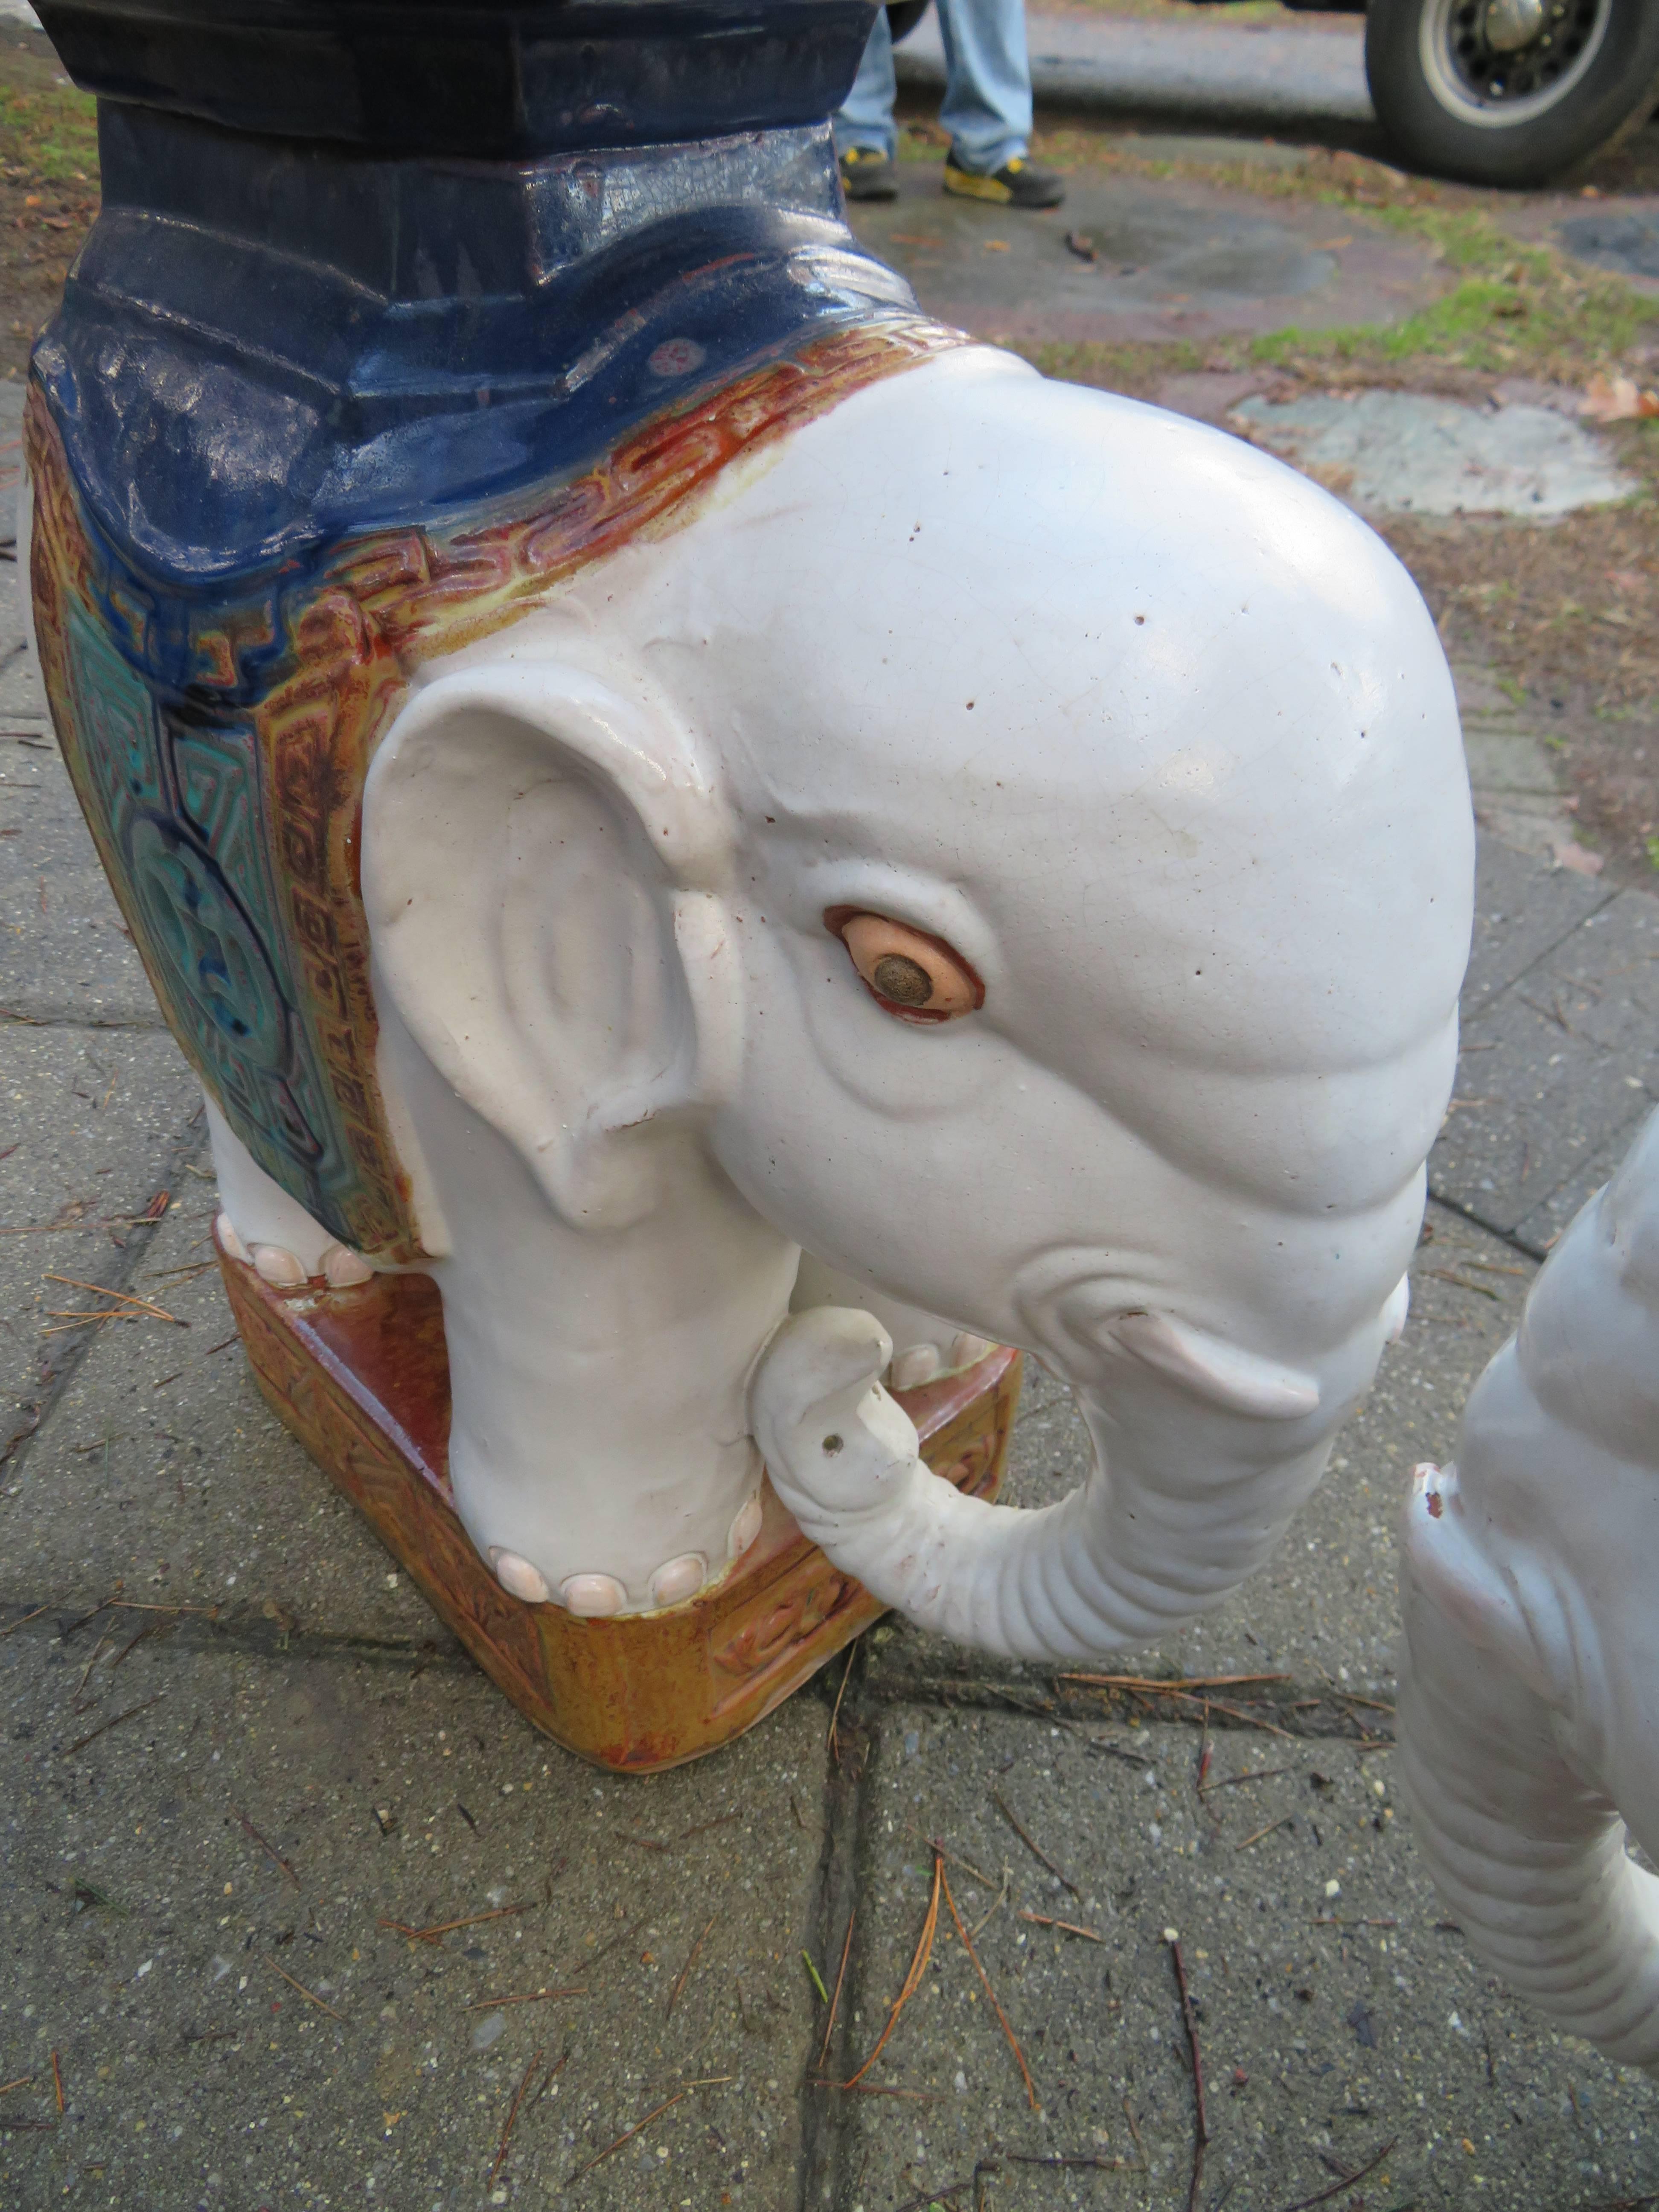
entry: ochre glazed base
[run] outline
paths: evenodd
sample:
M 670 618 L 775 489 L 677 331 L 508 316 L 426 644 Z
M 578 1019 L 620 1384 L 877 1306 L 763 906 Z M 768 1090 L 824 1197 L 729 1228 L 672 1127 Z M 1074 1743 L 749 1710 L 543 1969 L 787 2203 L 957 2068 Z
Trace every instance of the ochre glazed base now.
M 878 1617 L 884 1607 L 804 1539 L 766 1481 L 761 1535 L 723 1582 L 685 1606 L 614 1620 L 578 1619 L 556 1604 L 526 1604 L 503 1590 L 474 1549 L 455 1512 L 448 1478 L 449 1381 L 443 1319 L 436 1287 L 424 1277 L 381 1275 L 357 1290 L 281 1292 L 220 1249 L 220 1266 L 258 1386 L 282 1421 L 353 1503 L 483 1669 L 534 1723 L 568 1749 L 611 1770 L 647 1772 L 688 1761 L 734 1738 L 768 1714 Z M 967 1372 L 898 1395 L 917 1425 L 927 1463 L 967 1493 L 993 1498 L 999 1489 L 1020 1383 L 1019 1353 L 1000 1347 Z

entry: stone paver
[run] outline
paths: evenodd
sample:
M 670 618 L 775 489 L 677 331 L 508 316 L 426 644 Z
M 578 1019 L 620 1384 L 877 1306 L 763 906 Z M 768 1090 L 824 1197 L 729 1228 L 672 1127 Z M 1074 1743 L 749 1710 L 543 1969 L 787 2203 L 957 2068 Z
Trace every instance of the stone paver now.
M 1566 868 L 1546 872 L 1497 834 L 1480 836 L 1477 847 L 1476 907 L 1473 945 L 1461 1000 L 1466 1023 L 1615 896 L 1613 890 Z M 1468 699 L 1469 671 L 1455 671 L 1467 725 L 1474 718 Z M 1476 789 L 1477 809 L 1483 795 Z
M 1632 198 L 1618 210 L 1576 215 L 1557 225 L 1555 238 L 1568 252 L 1598 266 L 1612 270 L 1629 281 L 1650 290 L 1659 289 L 1659 200 Z
M 151 1207 L 177 1205 L 186 1161 L 201 1149 L 200 1091 L 166 1032 L 120 1033 L 12 1024 L 1 1028 L 0 1192 L 4 1197 L 0 1239 L 0 1388 L 9 1403 L 0 1436 L 0 1451 L 33 1425 L 54 1382 L 84 1341 L 65 1314 L 102 1309 L 107 1302 L 52 1275 L 123 1290 L 157 1241 L 140 1218 Z
M 848 2098 L 834 2202 L 855 2212 L 916 2200 L 986 2166 L 994 2206 L 1176 2206 L 1186 2203 L 1194 2142 L 1193 2087 L 1167 1930 L 1176 1931 L 1196 2005 L 1211 2135 L 1200 2203 L 1263 2212 L 1305 2199 L 1386 2151 L 1362 2190 L 1365 2204 L 1575 2208 L 1659 2185 L 1659 2086 L 1542 2031 L 1470 1958 L 1417 1865 L 1405 1816 L 1395 1817 L 1389 1757 L 1337 1742 L 1291 1742 L 1234 1729 L 1212 1739 L 1210 1781 L 1267 1769 L 1264 1780 L 1197 1794 L 1200 1733 L 1189 1728 L 1046 1728 L 1003 1714 L 872 1699 L 866 1705 L 870 1757 L 860 1830 L 859 1936 L 840 2059 L 845 2080 L 869 2055 L 914 1954 L 932 1883 L 931 1838 L 942 1842 L 954 1899 L 1030 2069 L 1042 2108 L 1033 2112 L 1012 2051 L 945 1909 L 927 1975 L 867 2081 L 908 2095 Z M 1015 2164 L 1018 2160 L 1099 2159 L 1099 2168 Z M 1042 1926 L 1027 1914 L 1092 1930 L 1100 1942 Z M 1042 1864 L 1013 1820 L 1058 1870 Z
M 186 1328 L 152 1321 L 104 1328 L 64 1387 L 52 1426 L 35 1440 L 4 1517 L 5 1595 L 40 1602 L 65 1591 L 92 1603 L 123 1577 L 145 1597 L 219 1605 L 222 1618 L 266 1640 L 265 1622 L 288 1632 L 450 1649 L 450 1640 L 367 1527 L 265 1408 L 242 1358 L 209 1239 L 215 1204 L 212 1184 L 191 1177 L 182 1208 L 149 1243 L 126 1287 L 163 1304 Z
M 1654 1008 L 1659 992 L 1659 902 L 1645 892 L 1626 891 L 1615 896 L 1522 974 L 1467 1025 L 1453 1109 L 1431 1165 L 1435 1194 L 1509 1236 L 1555 1192 L 1583 1173 L 1619 1130 L 1628 1128 L 1659 1094 L 1659 1048 Z
M 0 1994 L 0 2041 L 10 2119 L 57 2124 L 0 2136 L 0 2202 L 166 2208 L 381 2205 L 404 2212 L 511 2202 L 631 2209 L 792 2203 L 800 2148 L 797 2086 L 815 2027 L 815 1998 L 799 1956 L 817 1883 L 823 1711 L 799 1700 L 722 1758 L 646 1783 L 601 1778 L 541 1741 L 474 1670 L 400 1650 L 252 1651 L 235 1638 L 131 1640 L 165 1615 L 103 1614 L 66 1638 L 67 1612 L 0 1645 L 9 1753 L 3 1883 L 10 1955 Z M 584 2179 L 575 2172 L 657 2108 L 653 2123 Z M 529 2085 L 501 2172 L 493 2164 L 515 2091 Z M 478 1917 L 439 1940 L 412 1942 L 385 1923 L 421 1928 Z M 52 2055 L 56 2052 L 65 2100 L 58 2117 Z
M 1500 407 L 1475 407 L 1448 398 L 1384 389 L 1338 393 L 1310 393 L 1281 402 L 1255 396 L 1238 404 L 1234 420 L 1254 441 L 1293 460 L 1364 512 L 1440 516 L 1495 513 L 1541 524 L 1582 508 L 1623 501 L 1639 488 L 1638 480 L 1617 466 L 1602 440 L 1553 408 L 1522 402 Z

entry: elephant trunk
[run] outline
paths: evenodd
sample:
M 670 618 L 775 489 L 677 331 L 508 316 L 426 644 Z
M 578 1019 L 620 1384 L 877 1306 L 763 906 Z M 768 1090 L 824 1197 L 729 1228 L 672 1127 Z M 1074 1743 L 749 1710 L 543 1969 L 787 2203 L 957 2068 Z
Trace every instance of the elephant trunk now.
M 1400 1690 L 1401 1777 L 1419 1844 L 1434 1881 L 1474 1951 L 1519 1994 L 1616 2062 L 1659 2069 L 1659 1881 L 1626 1856 L 1625 1825 L 1609 1798 L 1584 1784 L 1561 1753 L 1562 1717 L 1517 1674 L 1465 1634 L 1407 1565 L 1405 1594 L 1406 1648 Z
M 750 1389 L 751 1422 L 775 1487 L 805 1534 L 878 1597 L 932 1632 L 1015 1658 L 1077 1662 L 1149 1642 L 1215 1607 L 1266 1559 L 1322 1474 L 1334 1431 L 1372 1368 L 1382 1331 L 1355 1347 L 1351 1382 L 1326 1404 L 1307 1379 L 1264 1368 L 1255 1400 L 1245 1410 L 1202 1403 L 1174 1377 L 1135 1360 L 1107 1405 L 1084 1401 L 1097 1450 L 1090 1483 L 1049 1508 L 1022 1511 L 964 1497 L 926 1468 L 910 1420 L 876 1380 L 891 1354 L 887 1337 L 870 1315 L 837 1308 L 796 1315 L 768 1347 Z

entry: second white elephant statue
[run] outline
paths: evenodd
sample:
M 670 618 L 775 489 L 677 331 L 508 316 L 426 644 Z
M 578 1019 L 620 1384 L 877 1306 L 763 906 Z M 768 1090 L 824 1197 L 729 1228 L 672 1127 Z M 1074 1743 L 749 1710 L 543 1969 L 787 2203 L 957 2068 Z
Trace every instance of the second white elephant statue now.
M 1402 1520 L 1406 1649 L 1400 1709 L 1404 1773 L 1418 1838 L 1439 1887 L 1474 1948 L 1516 1990 L 1613 2059 L 1659 2070 L 1659 1878 L 1632 1862 L 1630 1844 L 1659 1853 L 1659 1613 L 1651 1586 L 1659 1544 L 1659 1115 L 1650 1121 L 1617 1175 L 1575 1218 L 1532 1288 L 1518 1334 L 1493 1360 L 1467 1405 L 1456 1465 L 1417 1468 Z

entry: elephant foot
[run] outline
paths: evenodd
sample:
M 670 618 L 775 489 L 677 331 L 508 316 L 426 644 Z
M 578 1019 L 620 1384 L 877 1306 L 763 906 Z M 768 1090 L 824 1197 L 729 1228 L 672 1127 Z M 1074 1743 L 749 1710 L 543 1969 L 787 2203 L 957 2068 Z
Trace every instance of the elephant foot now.
M 252 1266 L 262 1279 L 275 1288 L 289 1290 L 303 1287 L 312 1278 L 297 1255 L 278 1244 L 257 1241 L 246 1245 L 227 1212 L 220 1212 L 216 1225 L 220 1243 L 231 1258 Z M 330 1288 L 338 1290 L 359 1286 L 374 1279 L 374 1270 L 359 1254 L 337 1241 L 324 1248 L 316 1270 Z
M 229 1257 L 245 1265 L 251 1264 L 251 1255 L 236 1231 L 228 1212 L 221 1212 L 216 1220 L 216 1231 L 221 1246 Z
M 341 1289 L 358 1286 L 372 1279 L 374 1270 L 359 1254 L 337 1242 L 327 1249 L 322 1258 L 322 1273 L 331 1288 Z
M 252 1263 L 261 1278 L 274 1288 L 289 1289 L 302 1287 L 309 1279 L 300 1260 L 293 1253 L 273 1244 L 257 1243 L 247 1249 Z
M 890 1369 L 890 1387 L 899 1390 L 916 1389 L 946 1375 L 959 1373 L 983 1360 L 996 1348 L 991 1341 L 971 1332 L 960 1331 L 952 1338 L 947 1357 L 934 1342 L 915 1344 L 896 1354 Z
M 489 1561 L 501 1586 L 511 1595 L 528 1602 L 545 1602 L 552 1594 L 542 1573 L 530 1562 L 516 1553 L 492 1545 L 489 1553 Z
M 470 1534 L 455 1506 L 446 1449 L 452 1426 L 444 1320 L 437 1286 L 428 1274 L 387 1270 L 347 1297 L 273 1290 L 219 1231 L 216 1240 L 228 1295 L 255 1381 L 279 1419 L 381 1539 L 504 1693 L 538 1727 L 580 1756 L 631 1776 L 669 1767 L 732 1741 L 810 1678 L 880 1613 L 878 1599 L 833 1576 L 758 1471 L 727 1492 L 727 1528 L 703 1544 L 708 1577 L 691 1599 L 658 1610 L 649 1603 L 648 1585 L 690 1534 L 667 1534 L 659 1555 L 575 1591 L 556 1589 L 571 1561 L 539 1557 L 528 1524 L 514 1543 L 506 1525 Z M 958 1382 L 929 1389 L 916 1404 L 925 1449 L 947 1481 L 981 1498 L 994 1494 L 1018 1395 L 1019 1356 L 1005 1349 Z M 560 1601 L 574 1595 L 621 1608 L 597 1626 Z
M 499 1583 L 511 1595 L 530 1603 L 557 1603 L 576 1617 L 605 1618 L 629 1610 L 628 1592 L 623 1581 L 605 1572 L 582 1572 L 565 1577 L 555 1589 L 541 1570 L 520 1553 L 498 1546 L 489 1546 L 487 1557 Z M 635 1610 L 664 1610 L 686 1603 L 703 1592 L 711 1581 L 709 1562 L 702 1553 L 687 1553 L 665 1560 L 648 1578 L 649 1607 Z M 734 1565 L 754 1544 L 763 1530 L 763 1510 L 759 1495 L 746 1499 L 731 1523 L 724 1565 Z

